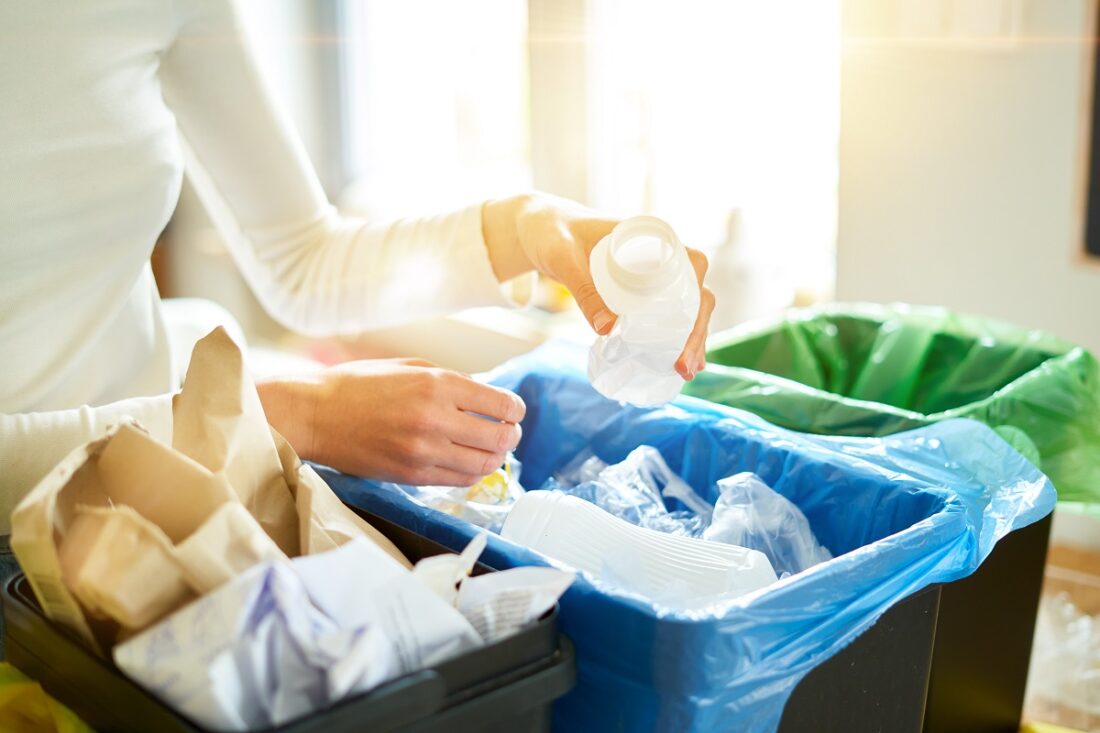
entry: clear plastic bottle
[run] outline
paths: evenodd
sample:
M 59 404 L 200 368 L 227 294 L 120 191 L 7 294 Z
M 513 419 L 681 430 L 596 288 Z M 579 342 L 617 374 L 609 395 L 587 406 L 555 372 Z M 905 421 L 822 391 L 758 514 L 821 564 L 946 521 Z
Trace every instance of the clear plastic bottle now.
M 590 256 L 590 267 L 595 287 L 610 310 L 619 317 L 609 335 L 597 338 L 590 351 L 588 369 L 589 378 L 594 387 L 606 397 L 641 406 L 653 406 L 668 402 L 680 392 L 683 382 L 673 367 L 696 321 L 700 299 L 698 280 L 685 248 L 669 225 L 660 219 L 644 216 L 623 221 L 594 247 Z

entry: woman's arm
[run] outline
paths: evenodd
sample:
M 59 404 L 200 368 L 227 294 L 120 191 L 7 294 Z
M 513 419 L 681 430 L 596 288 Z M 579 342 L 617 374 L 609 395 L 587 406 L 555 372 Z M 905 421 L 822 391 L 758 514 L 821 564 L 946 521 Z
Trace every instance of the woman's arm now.
M 350 362 L 309 374 L 267 381 L 257 385 L 268 421 L 293 445 L 301 457 L 330 465 L 349 473 L 405 483 L 457 486 L 469 485 L 499 467 L 519 442 L 525 407 L 521 399 L 514 394 L 420 360 L 386 359 Z
M 216 221 L 238 266 L 266 309 L 281 322 L 298 331 L 318 335 L 354 331 L 474 306 L 505 303 L 482 236 L 481 204 L 437 216 L 391 222 L 370 222 L 338 215 L 328 203 L 298 137 L 265 86 L 232 3 L 227 0 L 180 0 L 180 34 L 162 61 L 160 74 L 164 97 L 175 114 L 188 151 L 188 173 Z
M 378 223 L 339 216 L 328 203 L 296 134 L 267 91 L 231 0 L 177 0 L 179 31 L 160 68 L 164 97 L 175 114 L 189 154 L 189 174 L 225 238 L 237 264 L 266 310 L 289 327 L 310 334 L 349 332 L 479 305 L 504 304 L 500 283 L 536 269 L 560 280 L 573 291 L 594 329 L 605 334 L 614 322 L 595 290 L 588 272 L 588 252 L 615 224 L 572 203 L 541 195 L 521 196 L 427 218 Z M 496 422 L 491 435 L 454 429 L 467 392 L 492 405 L 491 388 L 454 376 L 431 380 L 433 397 L 419 399 L 416 419 L 407 425 L 376 423 L 376 411 L 390 404 L 372 388 L 379 377 L 353 371 L 330 374 L 322 384 L 280 380 L 260 386 L 267 418 L 287 434 L 298 452 L 345 470 L 413 481 L 441 474 L 465 480 L 484 471 L 517 439 L 513 426 L 523 408 L 502 405 L 485 414 Z M 710 313 L 707 294 L 697 327 L 676 367 L 688 379 L 701 367 L 705 325 Z M 387 450 L 379 431 L 386 427 L 403 446 Z M 406 386 L 422 379 L 420 373 L 403 373 L 396 379 Z M 446 453 L 435 465 L 424 465 L 423 454 L 438 455 Z M 706 258 L 692 256 L 701 281 Z
M 590 253 L 597 243 L 613 229 L 617 222 L 576 203 L 544 194 L 529 194 L 487 203 L 483 209 L 483 232 L 494 271 L 502 281 L 534 269 L 561 282 L 571 291 L 588 322 L 598 334 L 607 334 L 617 319 L 600 297 L 593 282 L 589 266 Z M 702 252 L 688 248 L 688 254 L 701 288 L 700 307 L 694 327 L 675 365 L 677 372 L 686 380 L 690 380 L 705 367 L 705 343 L 710 317 L 715 304 L 714 294 L 702 284 L 709 263 Z
M 432 217 L 381 223 L 339 216 L 328 203 L 296 134 L 267 91 L 232 0 L 177 0 L 179 34 L 162 61 L 160 74 L 165 99 L 175 114 L 189 151 L 189 173 L 248 282 L 269 313 L 295 330 L 317 335 L 354 331 L 479 305 L 506 304 L 499 284 L 535 270 L 560 280 L 572 291 L 590 324 L 599 333 L 607 333 L 615 320 L 595 291 L 588 269 L 588 252 L 617 223 L 574 203 L 542 194 L 518 196 Z M 714 296 L 704 288 L 698 323 L 676 365 L 687 379 L 702 368 L 705 335 Z M 705 255 L 690 251 L 701 283 L 706 267 Z

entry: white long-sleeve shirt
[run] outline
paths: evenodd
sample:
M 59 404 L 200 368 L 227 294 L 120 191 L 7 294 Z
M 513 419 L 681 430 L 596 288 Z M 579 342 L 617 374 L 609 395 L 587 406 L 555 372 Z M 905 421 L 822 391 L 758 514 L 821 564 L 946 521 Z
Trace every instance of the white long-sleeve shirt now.
M 0 3 L 0 532 L 6 532 L 12 507 L 70 449 L 95 437 L 122 415 L 134 416 L 162 440 L 171 436 L 170 392 L 178 387 L 160 303 L 148 258 L 177 201 L 185 162 L 203 199 L 211 206 L 236 263 L 264 306 L 285 325 L 310 334 L 350 331 L 471 306 L 506 303 L 489 262 L 481 231 L 480 205 L 432 218 L 380 225 L 338 216 L 327 201 L 297 137 L 266 91 L 231 0 L 21 0 Z

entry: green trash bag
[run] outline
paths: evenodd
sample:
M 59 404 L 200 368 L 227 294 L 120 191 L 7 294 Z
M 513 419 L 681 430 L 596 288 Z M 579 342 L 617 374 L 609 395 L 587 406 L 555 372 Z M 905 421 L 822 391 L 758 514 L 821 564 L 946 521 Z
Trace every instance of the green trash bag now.
M 882 436 L 960 416 L 985 422 L 1050 477 L 1062 502 L 1100 517 L 1100 368 L 1090 353 L 1052 335 L 983 318 L 956 314 L 942 308 L 859 304 L 790 311 L 781 322 L 749 324 L 712 337 L 708 350 L 708 368 L 686 387 L 687 394 L 755 413 L 774 423 L 795 430 L 825 435 Z

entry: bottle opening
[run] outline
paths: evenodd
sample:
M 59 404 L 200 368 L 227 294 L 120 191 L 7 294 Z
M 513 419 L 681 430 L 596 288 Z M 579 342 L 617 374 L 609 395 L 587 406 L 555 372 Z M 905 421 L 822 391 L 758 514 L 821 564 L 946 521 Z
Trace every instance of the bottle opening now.
M 651 217 L 638 217 L 623 222 L 612 232 L 610 245 L 607 250 L 607 268 L 609 273 L 622 287 L 641 293 L 649 292 L 663 288 L 675 280 L 679 273 L 680 265 L 676 250 L 681 246 L 675 234 L 667 224 Z
M 672 258 L 674 251 L 670 243 L 654 235 L 641 235 L 616 242 L 611 254 L 617 265 L 629 272 L 641 275 L 651 275 L 668 263 Z

